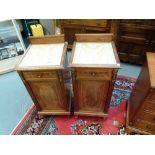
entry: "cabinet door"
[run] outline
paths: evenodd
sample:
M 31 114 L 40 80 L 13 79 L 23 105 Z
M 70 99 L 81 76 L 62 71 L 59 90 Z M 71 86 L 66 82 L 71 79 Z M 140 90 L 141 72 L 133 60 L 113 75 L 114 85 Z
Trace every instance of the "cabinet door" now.
M 107 97 L 108 90 L 109 86 L 109 82 L 108 81 L 104 81 L 98 80 L 99 81 L 91 80 L 77 80 L 76 83 L 76 90 L 77 103 L 75 111 L 86 112 L 94 112 L 92 113 L 100 112 L 104 112 L 104 109 Z
M 126 62 L 136 63 L 140 63 L 141 64 L 143 62 L 145 53 L 147 46 L 146 40 L 144 38 L 140 38 L 125 36 L 120 36 L 120 40 L 118 50 L 120 52 L 118 52 L 120 59 Z
M 154 28 L 148 20 L 120 20 L 118 32 L 118 36 L 117 40 L 118 42 L 117 47 L 119 56 L 122 61 L 134 63 L 141 64 L 143 63 L 145 55 L 145 52 L 148 51 L 149 43 L 152 35 L 151 31 L 152 32 Z M 150 25 L 148 24 L 150 23 Z
M 66 101 L 65 94 L 63 97 L 64 92 L 61 91 L 63 91 L 59 82 L 57 81 L 28 81 L 29 85 L 32 90 L 32 91 L 38 102 L 41 111 L 47 110 L 54 111 L 58 110 L 63 111 L 67 111 Z

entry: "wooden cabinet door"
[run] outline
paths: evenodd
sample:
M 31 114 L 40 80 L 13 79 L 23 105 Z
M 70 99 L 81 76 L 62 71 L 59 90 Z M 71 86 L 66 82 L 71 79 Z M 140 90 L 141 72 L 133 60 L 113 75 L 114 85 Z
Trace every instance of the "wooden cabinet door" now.
M 145 53 L 147 46 L 147 41 L 143 38 L 139 38 L 127 36 L 120 36 L 120 41 L 118 49 L 119 52 L 118 53 L 121 60 L 127 62 L 135 63 L 139 63 L 141 64 L 144 60 Z
M 51 111 L 68 111 L 68 108 L 66 104 L 66 98 L 64 94 L 61 86 L 59 82 L 57 81 L 29 81 L 28 83 L 34 95 L 38 102 L 39 106 L 41 110 L 42 111 L 46 110 Z
M 122 61 L 139 64 L 143 64 L 146 50 L 147 51 L 153 51 L 155 48 L 155 42 L 154 44 L 155 36 L 154 38 L 155 30 L 155 20 L 136 19 L 133 20 L 129 19 L 124 19 L 119 21 L 117 32 L 118 32 L 117 37 L 117 47 L 119 56 Z
M 106 103 L 107 95 L 109 86 L 109 82 L 107 81 L 97 80 L 77 80 L 76 83 L 76 96 L 77 102 L 75 107 L 75 111 L 83 112 L 98 113 L 102 113 L 104 112 L 104 108 Z

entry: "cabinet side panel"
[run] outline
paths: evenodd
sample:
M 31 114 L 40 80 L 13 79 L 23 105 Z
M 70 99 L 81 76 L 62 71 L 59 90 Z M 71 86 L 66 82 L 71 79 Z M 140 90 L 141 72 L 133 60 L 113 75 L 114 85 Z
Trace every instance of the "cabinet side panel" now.
M 140 74 L 136 82 L 133 90 L 130 96 L 129 101 L 129 116 L 128 120 L 132 122 L 134 118 L 135 115 L 140 108 L 143 103 L 144 100 L 147 95 L 150 88 L 150 80 L 148 71 L 148 67 L 145 63 Z
M 26 88 L 29 93 L 29 94 L 31 97 L 34 103 L 38 110 L 40 110 L 40 107 L 38 102 L 34 94 L 33 93 L 33 92 L 29 84 L 25 79 L 23 75 L 24 72 L 20 71 L 17 71 L 22 81 Z

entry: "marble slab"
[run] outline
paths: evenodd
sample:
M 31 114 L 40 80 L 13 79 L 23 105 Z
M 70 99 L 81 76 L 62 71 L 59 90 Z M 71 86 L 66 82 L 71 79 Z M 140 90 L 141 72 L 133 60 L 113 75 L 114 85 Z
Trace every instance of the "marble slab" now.
M 88 43 L 86 42 L 82 43 L 78 43 L 78 42 L 76 43 L 75 52 L 73 58 L 73 64 L 88 64 L 86 65 L 92 64 L 101 65 L 110 64 L 119 66 L 121 64 L 117 64 L 114 54 L 112 46 L 113 45 L 109 42 L 105 42 L 100 43 L 102 42 L 94 43 L 90 42 Z
M 62 55 L 63 53 L 64 43 L 60 43 L 58 44 L 43 44 L 31 45 L 27 53 L 19 65 L 19 67 L 23 68 L 26 67 L 37 67 L 54 66 L 59 66 L 61 62 Z

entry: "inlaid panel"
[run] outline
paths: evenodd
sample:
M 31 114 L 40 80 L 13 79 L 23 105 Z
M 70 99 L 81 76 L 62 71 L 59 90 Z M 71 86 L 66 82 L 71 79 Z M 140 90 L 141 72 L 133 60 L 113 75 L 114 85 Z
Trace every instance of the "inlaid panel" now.
M 112 76 L 112 70 L 108 69 L 96 70 L 98 69 L 85 69 L 81 70 L 77 70 L 76 73 L 76 77 L 77 81 L 78 79 L 82 79 L 97 80 L 111 80 Z
M 77 95 L 78 109 L 77 107 L 76 111 L 95 112 L 102 112 L 104 111 L 104 107 L 106 100 L 109 84 L 108 82 L 102 81 L 97 81 L 81 80 L 82 81 L 77 81 Z
M 33 93 L 37 99 L 37 100 L 42 111 L 47 110 L 53 110 L 51 111 L 58 110 L 63 110 L 67 108 L 68 107 L 65 107 L 63 103 L 64 103 L 65 99 L 63 99 L 61 93 L 62 95 L 60 84 L 57 82 L 29 82 L 29 84 L 33 92 Z
M 24 70 L 23 75 L 26 80 L 32 80 L 36 79 L 40 80 L 41 79 L 57 79 L 58 77 L 56 71 L 25 71 Z

